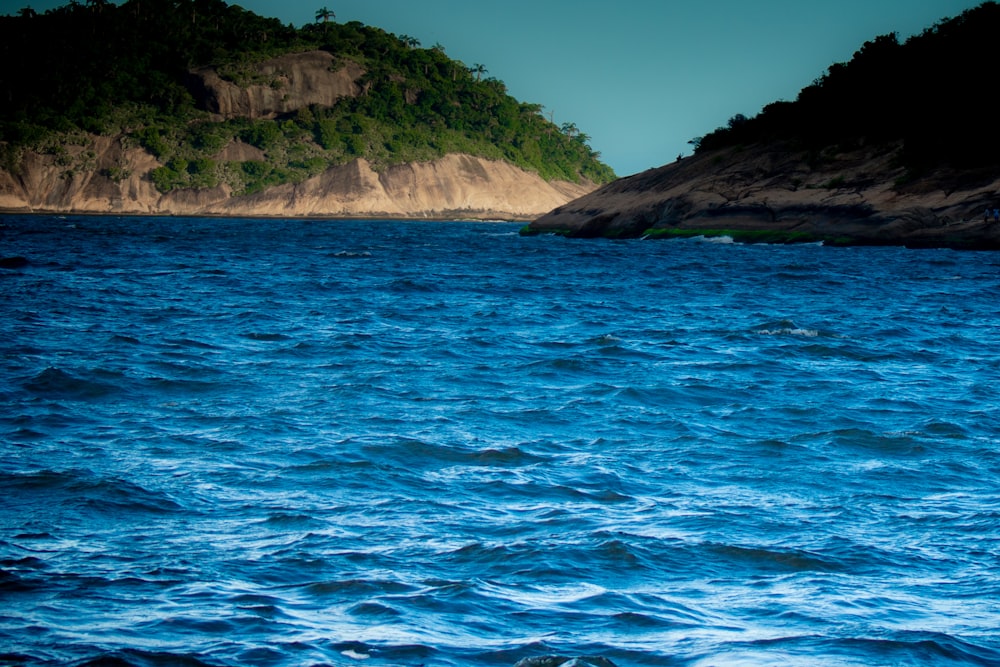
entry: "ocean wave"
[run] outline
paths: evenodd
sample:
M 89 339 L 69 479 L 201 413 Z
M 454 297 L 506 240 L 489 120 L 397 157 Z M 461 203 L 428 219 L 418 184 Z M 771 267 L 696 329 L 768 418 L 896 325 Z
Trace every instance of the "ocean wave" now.
M 752 330 L 756 335 L 769 336 L 796 336 L 808 338 L 815 338 L 824 335 L 819 329 L 806 328 L 798 326 L 792 320 L 780 320 L 776 321 L 763 323 L 755 326 Z
M 23 502 L 34 502 L 43 497 L 50 503 L 73 507 L 88 507 L 105 513 L 126 512 L 152 512 L 156 513 L 171 512 L 181 509 L 182 505 L 167 494 L 149 490 L 139 485 L 120 478 L 100 476 L 87 469 L 78 469 L 62 471 L 46 470 L 28 473 L 0 474 L 0 483 L 12 493 L 17 493 Z
M 897 249 L 524 239 L 507 227 L 349 221 L 331 225 L 281 221 L 80 218 L 76 230 L 45 216 L 5 217 L 6 255 L 38 258 L 28 270 L 5 274 L 0 343 L 0 580 L 5 614 L 0 661 L 52 664 L 495 665 L 596 656 L 622 667 L 658 664 L 930 665 L 998 664 L 995 555 L 1000 467 L 995 389 L 1000 383 L 1000 346 L 996 345 L 996 267 L 969 253 L 929 255 Z
M 338 259 L 367 259 L 373 256 L 371 252 L 366 250 L 362 251 L 351 251 L 343 250 L 335 253 L 331 256 Z
M 89 400 L 103 399 L 118 392 L 120 388 L 112 383 L 85 377 L 80 377 L 56 367 L 49 367 L 23 382 L 23 387 L 34 394 L 58 399 Z
M 750 547 L 735 545 L 714 545 L 707 545 L 711 552 L 722 559 L 738 562 L 742 561 L 758 571 L 766 571 L 770 570 L 802 572 L 810 571 L 829 572 L 843 571 L 846 567 L 842 563 L 835 561 L 825 556 L 800 550 L 779 550 L 757 547 Z
M 821 335 L 819 330 L 813 329 L 791 328 L 782 328 L 778 329 L 760 329 L 755 331 L 758 335 L 779 336 L 800 336 L 810 338 L 814 338 Z
M 870 665 L 874 664 L 943 666 L 978 665 L 985 667 L 995 665 L 1000 657 L 1000 651 L 960 640 L 945 634 L 928 632 L 890 632 L 881 637 L 824 636 L 820 634 L 781 636 L 744 642 L 731 642 L 724 652 L 726 665 L 782 665 L 789 664 L 815 666 L 828 665 Z M 707 667 L 719 664 L 720 654 L 700 658 L 691 663 L 693 667 Z

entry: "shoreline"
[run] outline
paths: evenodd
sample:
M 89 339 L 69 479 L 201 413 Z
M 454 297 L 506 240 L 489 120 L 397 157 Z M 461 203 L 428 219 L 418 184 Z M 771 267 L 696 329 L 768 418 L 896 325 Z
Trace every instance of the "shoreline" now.
M 111 138 L 95 137 L 92 142 L 97 157 L 93 167 L 69 175 L 48 155 L 32 154 L 25 157 L 17 175 L 0 169 L 0 212 L 7 214 L 192 215 L 207 217 L 237 216 L 258 218 L 435 219 L 507 220 L 529 222 L 552 209 L 593 191 L 598 185 L 588 182 L 546 181 L 539 175 L 506 162 L 453 152 L 431 162 L 404 163 L 378 172 L 363 158 L 333 167 L 302 182 L 281 184 L 252 194 L 235 194 L 227 184 L 202 189 L 190 188 L 160 192 L 148 175 L 159 164 L 140 148 L 121 149 Z M 111 180 L 106 171 L 118 162 L 129 165 L 129 176 L 119 181 Z
M 986 250 L 1000 250 L 1000 225 L 991 215 L 1000 203 L 1000 177 L 974 179 L 962 171 L 945 169 L 907 180 L 908 173 L 892 160 L 891 153 L 882 148 L 861 149 L 832 156 L 820 166 L 810 162 L 808 154 L 778 144 L 749 146 L 741 150 L 720 149 L 619 180 L 556 209 L 529 224 L 523 234 L 552 233 L 581 238 L 628 238 L 738 235 L 748 242 L 818 242 L 838 246 L 892 246 Z M 984 220 L 984 210 L 992 213 Z
M 131 218 L 155 218 L 226 219 L 328 221 L 436 222 L 446 223 L 453 222 L 467 222 L 489 224 L 514 224 L 530 222 L 533 218 L 528 217 L 516 218 L 500 218 L 496 217 L 482 218 L 471 216 L 461 217 L 370 215 L 321 215 L 317 214 L 299 215 L 195 213 L 142 213 L 79 211 L 64 211 L 4 209 L 0 208 L 0 216 L 49 217 L 108 217 Z

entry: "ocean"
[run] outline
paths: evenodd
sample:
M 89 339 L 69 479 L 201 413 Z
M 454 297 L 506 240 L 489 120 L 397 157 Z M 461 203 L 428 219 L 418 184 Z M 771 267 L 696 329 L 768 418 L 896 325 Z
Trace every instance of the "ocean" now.
M 0 216 L 0 665 L 554 665 L 574 657 L 577 665 L 682 666 L 1000 665 L 1000 254 L 940 250 L 735 244 L 724 240 L 572 240 L 554 236 L 522 237 L 512 223 Z

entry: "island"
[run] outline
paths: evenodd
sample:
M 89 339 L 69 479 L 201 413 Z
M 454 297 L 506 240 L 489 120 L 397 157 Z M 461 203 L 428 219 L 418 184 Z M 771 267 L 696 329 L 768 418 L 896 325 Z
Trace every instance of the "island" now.
M 526 221 L 615 179 L 615 175 L 572 124 L 555 125 L 539 104 L 518 101 L 480 63 L 469 66 L 446 55 L 444 46 L 422 47 L 419 40 L 355 22 L 338 23 L 332 11 L 317 12 L 316 22 L 297 28 L 218 0 L 176 0 L 165 13 L 149 2 L 129 0 L 119 5 L 107 2 L 71 3 L 39 14 L 26 6 L 17 16 L 0 17 L 0 163 L 0 210 L 19 212 L 196 215 L 505 219 Z
M 693 140 L 695 153 L 659 168 L 618 180 L 542 215 L 523 230 L 524 234 L 551 233 L 577 237 L 660 238 L 725 235 L 738 241 L 781 243 L 808 242 L 835 245 L 899 245 L 917 248 L 1000 249 L 1000 130 L 993 106 L 979 94 L 992 74 L 994 36 L 1000 33 L 1000 6 L 990 1 L 901 42 L 894 33 L 866 42 L 848 63 L 837 63 L 793 100 L 770 103 L 756 116 L 733 115 L 727 126 Z

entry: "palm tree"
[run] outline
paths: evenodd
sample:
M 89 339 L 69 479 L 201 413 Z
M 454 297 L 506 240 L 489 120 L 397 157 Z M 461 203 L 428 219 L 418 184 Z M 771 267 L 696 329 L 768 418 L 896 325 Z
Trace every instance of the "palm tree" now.
M 400 35 L 399 38 L 407 47 L 412 48 L 416 48 L 420 46 L 421 42 L 417 38 L 407 35 Z
M 316 11 L 315 17 L 317 21 L 322 20 L 325 24 L 332 18 L 336 18 L 335 13 L 325 6 L 320 9 Z
M 482 75 L 488 73 L 488 71 L 484 65 L 476 63 L 469 69 L 470 73 L 476 74 L 477 82 L 481 80 Z

